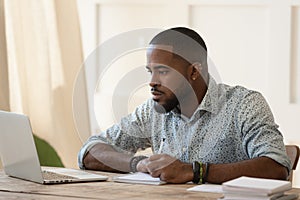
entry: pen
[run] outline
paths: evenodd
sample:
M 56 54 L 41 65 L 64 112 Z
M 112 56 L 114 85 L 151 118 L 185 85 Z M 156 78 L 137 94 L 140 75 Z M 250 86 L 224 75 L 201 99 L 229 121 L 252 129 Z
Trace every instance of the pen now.
M 158 151 L 158 154 L 161 154 L 162 153 L 162 149 L 165 141 L 165 138 L 162 138 L 161 141 L 160 147 Z

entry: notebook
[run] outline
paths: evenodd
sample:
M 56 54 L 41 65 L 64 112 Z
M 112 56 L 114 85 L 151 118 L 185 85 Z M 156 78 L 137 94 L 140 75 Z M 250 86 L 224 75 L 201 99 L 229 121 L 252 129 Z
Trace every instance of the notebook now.
M 291 182 L 282 180 L 269 179 L 257 178 L 243 176 L 238 178 L 237 178 L 223 183 L 222 186 L 223 192 L 231 193 L 254 194 L 258 194 L 267 196 L 270 195 L 287 191 L 291 189 L 292 189 L 292 187 Z
M 29 119 L 27 116 L 20 114 L 10 112 L 0 111 L 0 155 L 3 167 L 6 174 L 13 177 L 44 184 L 66 183 L 73 182 L 102 181 L 106 181 L 108 178 L 107 176 L 90 173 L 82 170 L 63 168 L 57 168 L 41 167 L 33 137 L 32 131 Z
M 142 184 L 159 185 L 166 184 L 166 182 L 160 180 L 160 178 L 155 178 L 150 175 L 150 174 L 139 172 L 135 172 L 137 173 L 127 174 L 129 175 L 118 176 L 113 178 L 113 181 L 125 183 Z
M 226 182 L 222 183 L 222 189 L 225 196 L 221 199 L 228 200 L 284 200 L 298 199 L 298 194 L 285 194 L 286 190 L 287 191 L 293 188 L 291 182 L 283 180 L 268 179 L 260 178 L 256 178 L 243 176 Z

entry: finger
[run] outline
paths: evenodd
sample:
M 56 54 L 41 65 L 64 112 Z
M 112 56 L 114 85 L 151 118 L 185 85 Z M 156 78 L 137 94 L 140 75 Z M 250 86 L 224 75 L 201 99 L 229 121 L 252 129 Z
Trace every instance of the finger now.
M 151 170 L 150 175 L 155 178 L 159 178 L 161 174 L 161 171 L 159 170 L 154 170 L 156 171 L 152 171 Z
M 149 161 L 151 162 L 147 163 L 147 168 L 149 172 L 153 172 L 158 170 L 162 168 L 162 163 L 158 161 Z
M 177 160 L 171 157 L 167 157 L 167 158 L 162 157 L 162 158 L 158 160 L 150 161 L 149 162 L 147 165 L 148 170 L 149 172 L 152 171 L 160 170 L 165 168 L 169 166 L 174 164 L 174 163 L 179 160 Z
M 143 160 L 142 160 L 139 162 L 138 163 L 136 167 L 137 169 L 137 171 L 142 172 L 148 172 L 147 166 L 149 161 L 145 161 L 147 160 L 145 159 Z
M 156 154 L 152 155 L 148 158 L 150 162 L 151 161 L 154 161 L 159 159 L 163 157 L 162 156 L 165 154 Z
M 160 175 L 160 180 L 165 181 L 169 180 L 168 179 L 166 175 L 166 173 L 162 172 Z
M 150 162 L 149 158 L 146 158 L 142 160 L 138 163 L 144 164 L 142 165 L 146 165 Z

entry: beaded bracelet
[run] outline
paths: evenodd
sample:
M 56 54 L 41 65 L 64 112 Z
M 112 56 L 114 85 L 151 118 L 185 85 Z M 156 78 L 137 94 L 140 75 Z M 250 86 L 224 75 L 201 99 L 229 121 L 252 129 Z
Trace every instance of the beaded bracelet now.
M 203 164 L 201 162 L 195 161 L 194 161 L 192 165 L 194 177 L 193 178 L 193 183 L 198 184 L 202 184 L 203 182 Z
M 200 171 L 199 169 L 200 173 L 199 172 L 200 179 L 198 184 L 202 184 L 203 182 L 203 165 L 200 161 L 199 163 L 200 167 Z
M 193 180 L 192 182 L 196 184 L 198 184 L 200 179 L 200 166 L 199 162 L 195 161 L 192 163 L 193 173 Z
M 207 179 L 209 171 L 209 163 L 206 163 L 205 166 L 205 173 L 203 179 L 203 183 L 206 183 L 207 181 Z

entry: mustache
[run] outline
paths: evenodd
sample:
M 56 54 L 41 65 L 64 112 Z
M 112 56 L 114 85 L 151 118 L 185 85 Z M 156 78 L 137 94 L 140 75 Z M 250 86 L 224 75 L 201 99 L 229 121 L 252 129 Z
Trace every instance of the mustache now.
M 151 90 L 151 92 L 156 92 L 163 93 L 163 92 L 159 90 L 155 87 L 152 87 Z

